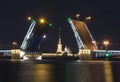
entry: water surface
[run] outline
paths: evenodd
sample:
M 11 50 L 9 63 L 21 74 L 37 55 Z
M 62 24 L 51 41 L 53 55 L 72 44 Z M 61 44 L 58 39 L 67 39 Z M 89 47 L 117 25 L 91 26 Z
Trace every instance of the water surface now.
M 37 61 L 33 61 L 15 60 L 0 60 L 0 82 L 120 82 L 120 62 L 118 61 L 82 61 L 78 60 L 74 61 L 61 61 L 51 60 Z

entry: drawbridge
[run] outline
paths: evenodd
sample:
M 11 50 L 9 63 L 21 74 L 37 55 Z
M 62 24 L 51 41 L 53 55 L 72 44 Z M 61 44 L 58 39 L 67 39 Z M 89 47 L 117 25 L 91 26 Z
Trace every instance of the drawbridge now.
M 39 52 L 42 45 L 46 36 L 47 31 L 48 27 L 48 25 L 43 24 L 39 24 L 41 23 L 34 21 L 36 20 L 32 20 L 31 25 L 30 25 L 26 35 L 24 39 L 20 48 L 22 50 L 26 52 Z
M 23 50 L 26 50 L 28 42 L 28 40 L 32 37 L 33 33 L 33 30 L 35 26 L 36 22 L 37 21 L 32 21 L 31 25 L 30 26 L 24 39 L 20 48 Z
M 95 50 L 97 50 L 97 47 L 96 43 L 93 43 L 94 40 L 87 26 L 83 21 L 71 20 L 69 22 L 74 33 L 75 38 L 77 42 L 78 48 L 81 49 L 91 49 L 91 48 Z
M 91 52 L 92 49 L 92 56 L 93 54 L 94 58 L 105 57 L 116 57 L 120 56 L 120 50 L 108 50 L 106 54 L 106 50 L 98 50 L 98 48 L 95 42 L 93 44 L 93 41 L 95 41 L 90 32 L 86 24 L 84 23 L 86 22 L 75 20 L 69 20 L 70 25 L 72 30 L 73 30 L 74 35 L 79 49 L 79 51 L 78 56 L 80 52 L 80 50 L 86 50 L 82 52 L 84 56 L 87 52 L 87 56 L 91 54 L 91 53 L 89 54 L 88 52 L 90 51 Z M 30 54 L 37 54 L 34 52 L 39 52 L 41 49 L 41 47 L 44 41 L 46 33 L 47 33 L 48 29 L 49 26 L 47 25 L 48 26 L 44 26 L 47 24 L 43 25 L 39 25 L 35 20 L 32 20 L 31 25 L 30 25 L 26 35 L 21 45 L 20 50 L 21 48 L 20 55 L 21 59 L 26 53 L 26 52 L 30 52 Z M 7 56 L 11 56 L 12 50 L 0 50 L 0 54 L 3 54 Z M 89 51 L 87 51 L 88 49 Z
M 78 54 L 80 55 L 80 59 L 83 59 L 81 58 L 85 59 L 89 59 L 90 57 L 97 58 L 112 57 L 119 57 L 120 55 L 120 51 L 118 50 L 106 50 L 108 51 L 104 50 L 98 50 L 98 48 L 96 42 L 93 41 L 95 41 L 92 36 L 86 24 L 84 23 L 86 22 L 75 20 L 69 20 L 69 22 L 73 31 L 79 50 L 79 53 Z M 91 55 L 92 53 L 92 57 Z
M 69 22 L 73 31 L 75 37 L 78 47 L 79 51 L 78 54 L 80 59 L 92 59 L 91 52 L 91 50 L 97 50 L 97 46 L 95 42 L 93 43 L 94 40 L 86 24 L 82 21 L 73 20 L 69 20 Z

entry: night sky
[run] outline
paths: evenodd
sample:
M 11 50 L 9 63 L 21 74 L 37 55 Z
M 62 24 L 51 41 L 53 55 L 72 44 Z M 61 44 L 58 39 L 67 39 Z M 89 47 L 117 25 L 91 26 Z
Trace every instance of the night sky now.
M 119 2 L 110 0 L 1 0 L 0 3 L 0 49 L 6 49 L 10 47 L 13 41 L 19 42 L 18 43 L 20 46 L 26 34 L 30 24 L 30 22 L 26 20 L 27 16 L 31 16 L 35 19 L 37 19 L 40 17 L 45 17 L 48 22 L 52 22 L 53 24 L 53 26 L 48 33 L 47 36 L 46 42 L 44 44 L 43 49 L 44 51 L 55 52 L 56 50 L 58 39 L 58 32 L 60 27 L 61 29 L 61 34 L 63 46 L 64 47 L 65 45 L 70 46 L 70 47 L 73 52 L 76 51 L 76 43 L 71 29 L 68 22 L 67 21 L 67 17 L 70 17 L 76 20 L 75 15 L 79 13 L 80 15 L 80 19 L 78 20 L 83 20 L 86 18 L 84 17 L 90 16 L 92 17 L 91 21 L 87 22 L 88 27 L 95 40 L 97 41 L 98 45 L 100 45 L 101 44 L 103 40 L 108 39 L 110 42 L 110 49 L 120 49 L 120 8 Z

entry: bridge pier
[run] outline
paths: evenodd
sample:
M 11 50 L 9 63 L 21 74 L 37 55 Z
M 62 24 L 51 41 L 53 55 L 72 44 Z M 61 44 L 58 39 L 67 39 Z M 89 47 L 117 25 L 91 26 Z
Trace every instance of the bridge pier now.
M 14 59 L 20 59 L 20 49 L 13 49 L 11 50 L 12 54 L 11 58 Z
M 92 54 L 90 49 L 80 49 L 78 55 L 79 53 L 79 59 L 82 60 L 91 60 L 92 58 Z

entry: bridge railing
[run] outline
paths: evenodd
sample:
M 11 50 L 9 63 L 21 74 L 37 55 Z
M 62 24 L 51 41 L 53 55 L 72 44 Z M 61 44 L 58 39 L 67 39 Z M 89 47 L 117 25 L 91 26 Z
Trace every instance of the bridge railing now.
M 92 54 L 94 58 L 107 57 L 116 57 L 120 56 L 120 50 L 106 50 L 108 51 L 104 50 L 94 50 L 93 49 Z

